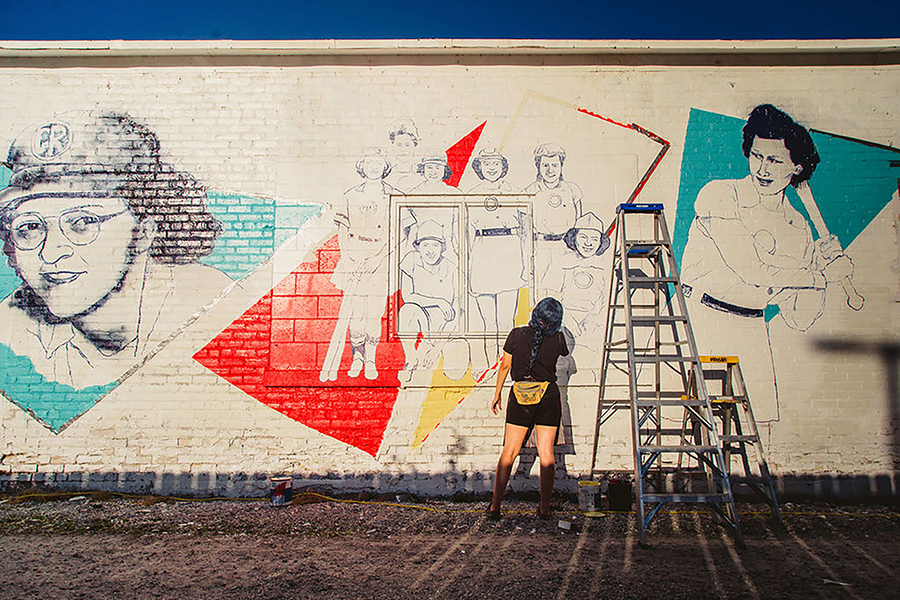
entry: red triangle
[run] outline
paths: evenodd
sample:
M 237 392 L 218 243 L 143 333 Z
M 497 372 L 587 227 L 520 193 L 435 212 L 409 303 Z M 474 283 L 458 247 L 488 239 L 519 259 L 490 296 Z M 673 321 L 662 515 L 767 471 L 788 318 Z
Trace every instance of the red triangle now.
M 486 124 L 485 121 L 457 142 L 446 151 L 448 166 L 452 172 L 451 177 L 443 181 L 448 185 L 454 187 L 458 186 L 471 157 L 475 147 Z
M 329 282 L 339 251 L 336 236 L 316 252 L 316 259 L 302 264 L 195 355 L 195 360 L 257 400 L 292 419 L 333 438 L 376 456 L 399 392 L 398 370 L 402 369 L 405 359 L 400 342 L 388 336 L 388 312 L 383 316 L 381 340 L 376 355 L 377 379 L 349 378 L 346 373 L 351 360 L 348 340 L 346 341 L 339 375 L 336 381 L 320 382 L 319 374 L 341 304 L 341 292 Z M 399 302 L 399 292 L 391 300 Z

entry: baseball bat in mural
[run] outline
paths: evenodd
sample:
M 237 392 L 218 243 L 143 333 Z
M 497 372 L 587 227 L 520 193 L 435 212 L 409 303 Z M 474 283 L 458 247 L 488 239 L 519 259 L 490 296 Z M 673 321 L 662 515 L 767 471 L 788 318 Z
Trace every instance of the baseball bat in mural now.
M 803 181 L 795 187 L 797 194 L 808 213 L 811 221 L 822 238 L 834 237 L 829 232 L 813 196 L 811 189 L 807 181 Z M 858 311 L 863 308 L 865 301 L 864 297 L 859 294 L 854 285 L 849 275 L 841 280 L 842 287 L 847 296 L 847 304 L 853 309 Z M 841 247 L 836 254 L 839 255 L 843 253 L 843 249 Z

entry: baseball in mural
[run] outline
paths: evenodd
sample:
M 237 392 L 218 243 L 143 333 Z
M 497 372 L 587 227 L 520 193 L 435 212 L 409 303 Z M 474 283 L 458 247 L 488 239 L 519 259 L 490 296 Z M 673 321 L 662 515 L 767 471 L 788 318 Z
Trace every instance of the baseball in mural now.
M 682 277 L 691 300 L 699 347 L 705 352 L 737 353 L 754 381 L 754 409 L 759 421 L 778 418 L 778 386 L 770 336 L 773 319 L 799 332 L 808 330 L 823 313 L 826 285 L 847 281 L 853 274 L 853 264 L 834 236 L 822 235 L 816 240 L 806 219 L 787 201 L 786 188 L 807 189 L 820 158 L 808 130 L 771 104 L 754 107 L 743 129 L 742 148 L 750 173 L 742 179 L 717 180 L 707 183 L 698 194 L 682 261 Z M 741 335 L 721 336 L 722 331 L 742 331 Z
M 232 282 L 220 271 L 198 262 L 211 253 L 222 226 L 205 208 L 206 189 L 191 175 L 161 161 L 158 136 L 126 115 L 113 113 L 73 113 L 54 117 L 24 130 L 11 145 L 7 164 L 12 172 L 9 186 L 0 193 L 0 229 L 8 262 L 22 282 L 0 305 L 0 320 L 9 324 L 9 338 L 1 340 L 14 356 L 27 359 L 34 371 L 47 381 L 78 390 L 113 383 Z M 12 398 L 30 409 L 28 398 Z M 59 420 L 49 416 L 45 420 L 57 427 Z

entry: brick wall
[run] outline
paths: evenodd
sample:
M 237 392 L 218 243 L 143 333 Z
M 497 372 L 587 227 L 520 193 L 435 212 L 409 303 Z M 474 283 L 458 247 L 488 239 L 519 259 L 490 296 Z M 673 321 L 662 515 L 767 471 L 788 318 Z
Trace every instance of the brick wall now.
M 2 479 L 138 491 L 261 494 L 272 474 L 293 474 L 297 485 L 439 493 L 488 491 L 502 440 L 503 420 L 491 414 L 492 366 L 509 326 L 525 321 L 536 296 L 560 293 L 576 325 L 574 362 L 565 367 L 563 438 L 557 458 L 564 488 L 590 470 L 605 292 L 587 307 L 574 293 L 578 274 L 609 278 L 609 251 L 593 262 L 578 259 L 563 243 L 534 241 L 549 207 L 573 205 L 556 226 L 566 230 L 577 216 L 592 213 L 608 228 L 618 204 L 631 198 L 663 203 L 676 244 L 690 260 L 696 197 L 707 182 L 747 177 L 748 162 L 741 150 L 740 130 L 753 107 L 771 102 L 809 131 L 823 159 L 809 182 L 823 217 L 853 266 L 852 281 L 866 305 L 850 308 L 840 279 L 821 284 L 808 327 L 791 326 L 786 303 L 768 323 L 694 317 L 702 350 L 742 355 L 773 470 L 794 490 L 822 495 L 896 494 L 900 272 L 897 192 L 900 76 L 895 53 L 856 54 L 836 48 L 789 55 L 774 52 L 702 54 L 699 49 L 675 55 L 540 51 L 522 56 L 488 51 L 486 56 L 423 51 L 406 56 L 317 54 L 153 57 L 93 56 L 64 51 L 43 59 L 25 49 L 0 60 L 0 148 L 18 144 L 41 162 L 40 130 L 49 123 L 66 123 L 76 145 L 103 115 L 127 115 L 159 142 L 150 167 L 188 174 L 204 187 L 203 208 L 221 224 L 210 254 L 168 263 L 169 255 L 127 254 L 103 297 L 73 315 L 52 304 L 55 288 L 66 298 L 91 297 L 82 275 L 112 261 L 131 238 L 113 235 L 120 218 L 126 233 L 141 225 L 134 209 L 103 222 L 96 241 L 62 251 L 71 264 L 32 281 L 52 283 L 17 303 L 29 257 L 37 264 L 53 264 L 43 250 L 62 238 L 54 216 L 75 206 L 64 199 L 41 205 L 14 189 L 0 205 L 11 218 L 34 211 L 47 217 L 47 240 L 36 250 L 9 249 L 17 261 L 0 269 L 1 424 Z M 765 223 L 750 233 L 767 232 L 782 274 L 815 245 L 813 229 L 800 209 L 794 236 Z M 563 180 L 579 190 L 542 197 L 526 190 L 537 178 L 534 149 L 547 142 L 564 148 Z M 604 430 L 599 462 L 612 468 L 628 467 L 631 455 L 627 424 L 621 418 Z M 507 187 L 486 192 L 471 161 L 490 148 L 505 158 Z M 63 180 L 68 190 L 115 190 L 82 165 Z M 428 238 L 441 244 L 440 275 L 424 275 Z M 454 177 L 427 182 L 415 167 L 446 162 Z M 475 230 L 507 231 L 486 260 Z M 417 314 L 412 289 L 449 304 L 452 318 L 435 303 Z M 768 259 L 746 253 L 731 267 L 738 273 Z M 118 147 L 94 161 L 121 164 L 130 151 Z M 101 216 L 115 214 L 117 194 L 90 209 Z M 172 208 L 189 230 L 197 212 Z M 491 227 L 475 224 L 477 211 L 498 220 Z M 510 270 L 523 277 L 517 286 L 505 285 Z M 695 262 L 712 270 L 712 259 L 700 252 Z M 572 279 L 552 283 L 566 264 Z M 495 287 L 474 289 L 476 279 L 494 281 Z M 416 139 L 409 155 L 398 141 Z

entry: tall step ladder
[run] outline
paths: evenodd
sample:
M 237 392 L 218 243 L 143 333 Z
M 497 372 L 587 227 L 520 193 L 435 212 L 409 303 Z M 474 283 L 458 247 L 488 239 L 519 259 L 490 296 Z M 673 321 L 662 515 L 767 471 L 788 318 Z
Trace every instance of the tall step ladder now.
M 742 545 L 743 539 L 713 411 L 706 389 L 695 341 L 688 316 L 662 204 L 627 204 L 617 207 L 613 266 L 600 375 L 598 407 L 592 458 L 592 475 L 608 475 L 609 470 L 596 468 L 601 428 L 620 410 L 629 410 L 631 417 L 634 497 L 639 521 L 641 545 L 646 545 L 647 528 L 662 507 L 670 503 L 706 503 L 731 528 L 737 541 Z M 690 415 L 697 435 L 685 436 L 683 428 L 685 410 Z M 685 469 L 685 463 L 693 463 L 694 469 Z
M 770 506 L 774 519 L 783 522 L 774 486 L 745 383 L 737 356 L 699 356 L 703 374 L 714 415 L 720 423 L 720 439 L 726 468 L 734 491 L 743 484 L 756 493 Z M 686 412 L 683 426 L 686 433 L 696 431 L 696 426 L 690 414 Z M 738 459 L 744 476 L 737 476 L 732 470 L 733 459 Z M 754 454 L 757 469 L 752 468 L 750 452 Z M 693 397 L 697 396 L 696 386 L 692 383 Z M 716 386 L 711 394 L 710 386 Z

